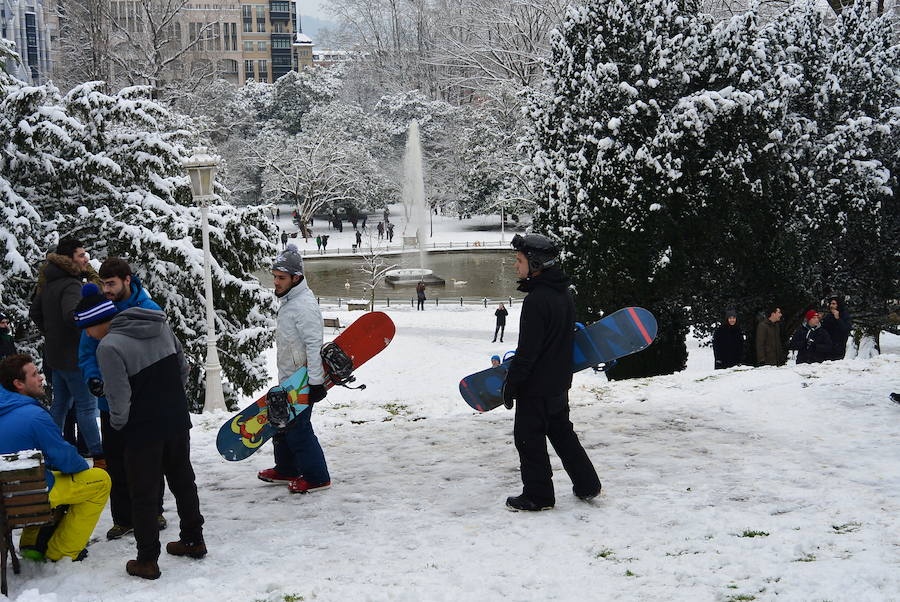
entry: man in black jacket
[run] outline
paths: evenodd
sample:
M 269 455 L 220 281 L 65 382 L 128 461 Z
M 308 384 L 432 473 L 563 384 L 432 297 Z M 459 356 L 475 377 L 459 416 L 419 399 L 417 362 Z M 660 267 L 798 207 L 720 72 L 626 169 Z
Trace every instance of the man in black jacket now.
M 787 347 L 791 350 L 797 350 L 796 364 L 811 363 L 820 363 L 831 358 L 833 351 L 833 343 L 828 333 L 820 324 L 819 314 L 814 310 L 808 310 L 804 317 L 804 323 L 793 335 Z
M 180 539 L 167 544 L 166 550 L 170 555 L 200 558 L 207 554 L 202 528 L 204 519 L 200 511 L 195 476 L 191 463 L 189 430 L 191 426 L 185 389 L 188 371 L 181 344 L 171 330 L 162 311 L 136 307 L 118 313 L 114 305 L 94 287 L 87 285 L 75 315 L 78 326 L 99 342 L 96 355 L 110 412 L 110 424 L 124 440 L 123 460 L 131 499 L 131 514 L 137 548 L 137 558 L 126 563 L 126 573 L 146 579 L 157 579 L 162 575 L 157 562 L 160 554 L 158 512 L 160 483 L 164 474 L 175 499 L 180 522 Z
M 503 303 L 500 303 L 498 308 L 495 312 L 496 321 L 494 337 L 492 342 L 496 342 L 498 332 L 500 335 L 500 341 L 502 344 L 505 330 L 506 320 L 508 313 Z
M 574 300 L 569 290 L 570 280 L 556 264 L 558 252 L 552 241 L 541 235 L 514 236 L 512 244 L 516 252 L 516 270 L 521 279 L 519 289 L 527 294 L 522 305 L 518 343 L 503 389 L 504 402 L 509 409 L 517 399 L 514 430 L 515 445 L 519 454 L 523 494 L 507 498 L 506 505 L 512 511 L 533 511 L 551 509 L 555 503 L 552 473 L 546 443 L 548 437 L 573 483 L 573 493 L 582 500 L 592 499 L 600 493 L 601 485 L 595 469 L 579 441 L 569 417 L 568 391 L 572 381 L 572 361 L 575 320 Z

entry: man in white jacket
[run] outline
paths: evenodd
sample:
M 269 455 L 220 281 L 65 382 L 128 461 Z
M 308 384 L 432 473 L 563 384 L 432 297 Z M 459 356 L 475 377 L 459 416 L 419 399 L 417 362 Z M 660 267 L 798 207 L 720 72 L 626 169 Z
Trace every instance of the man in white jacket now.
M 272 267 L 275 292 L 281 303 L 277 316 L 276 339 L 278 378 L 281 383 L 302 366 L 307 365 L 309 384 L 309 409 L 301 414 L 273 438 L 275 467 L 258 472 L 258 478 L 267 482 L 287 482 L 291 493 L 307 493 L 330 488 L 331 482 L 323 451 L 313 430 L 311 419 L 313 404 L 326 396 L 321 351 L 323 343 L 323 321 L 317 301 L 304 278 L 302 258 L 295 245 L 289 245 L 275 260 Z

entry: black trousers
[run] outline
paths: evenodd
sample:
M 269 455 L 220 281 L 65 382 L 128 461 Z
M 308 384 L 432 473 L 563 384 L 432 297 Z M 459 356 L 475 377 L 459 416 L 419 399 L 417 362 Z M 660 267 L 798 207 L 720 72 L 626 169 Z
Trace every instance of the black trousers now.
M 195 476 L 190 460 L 190 447 L 189 430 L 164 440 L 125 444 L 124 461 L 131 498 L 132 514 L 138 561 L 156 561 L 160 554 L 159 529 L 157 519 L 159 482 L 164 474 L 175 499 L 180 522 L 180 539 L 187 542 L 197 542 L 202 540 L 202 527 L 204 520 L 200 512 Z
M 419 298 L 421 299 L 417 299 L 417 310 L 423 310 L 424 312 L 424 307 L 425 299 Z
M 575 495 L 589 495 L 597 493 L 600 488 L 599 478 L 576 434 L 569 418 L 568 394 L 549 397 L 525 397 L 516 400 L 514 435 L 515 445 L 519 454 L 523 493 L 533 502 L 543 505 L 553 505 L 555 501 L 551 467 L 546 442 L 548 438 L 572 481 Z
M 505 330 L 505 324 L 500 324 L 498 323 L 495 328 L 495 332 L 493 338 L 495 342 L 499 331 L 501 343 L 503 338 Z
M 110 495 L 110 510 L 114 525 L 126 527 L 132 527 L 131 497 L 129 492 L 127 475 L 124 462 L 125 438 L 110 425 L 110 413 L 100 410 L 100 423 L 104 455 L 107 465 L 106 469 L 111 479 L 112 485 Z M 163 500 L 165 485 L 164 478 L 160 478 L 158 500 L 158 514 L 163 515 Z

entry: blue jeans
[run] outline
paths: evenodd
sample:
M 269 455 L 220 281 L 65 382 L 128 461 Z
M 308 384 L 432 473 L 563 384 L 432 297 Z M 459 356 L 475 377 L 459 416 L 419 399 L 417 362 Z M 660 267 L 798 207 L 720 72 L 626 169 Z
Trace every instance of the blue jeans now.
M 78 428 L 92 457 L 102 456 L 102 444 L 97 419 L 98 414 L 96 398 L 91 395 L 86 383 L 82 380 L 80 370 L 68 371 L 54 369 L 52 373 L 53 399 L 50 410 L 53 420 L 59 428 L 63 429 L 68 411 L 74 404 Z
M 287 430 L 275 435 L 273 439 L 275 462 L 275 469 L 279 474 L 290 477 L 302 477 L 311 484 L 320 484 L 329 482 L 330 478 L 323 451 L 315 434 L 311 422 L 311 416 L 312 406 L 295 419 Z

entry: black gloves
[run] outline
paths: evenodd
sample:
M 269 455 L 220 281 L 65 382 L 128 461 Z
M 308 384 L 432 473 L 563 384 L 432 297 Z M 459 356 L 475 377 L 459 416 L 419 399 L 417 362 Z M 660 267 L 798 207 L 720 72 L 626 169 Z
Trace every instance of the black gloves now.
M 514 405 L 515 392 L 512 385 L 508 383 L 508 376 L 504 381 L 501 390 L 501 394 L 503 401 L 504 406 L 509 410 L 513 409 Z
M 100 378 L 93 377 L 88 379 L 87 383 L 90 393 L 96 397 L 104 397 L 104 383 Z
M 309 385 L 310 390 L 308 397 L 308 404 L 311 406 L 326 397 L 327 393 L 325 388 L 323 384 L 313 385 Z

